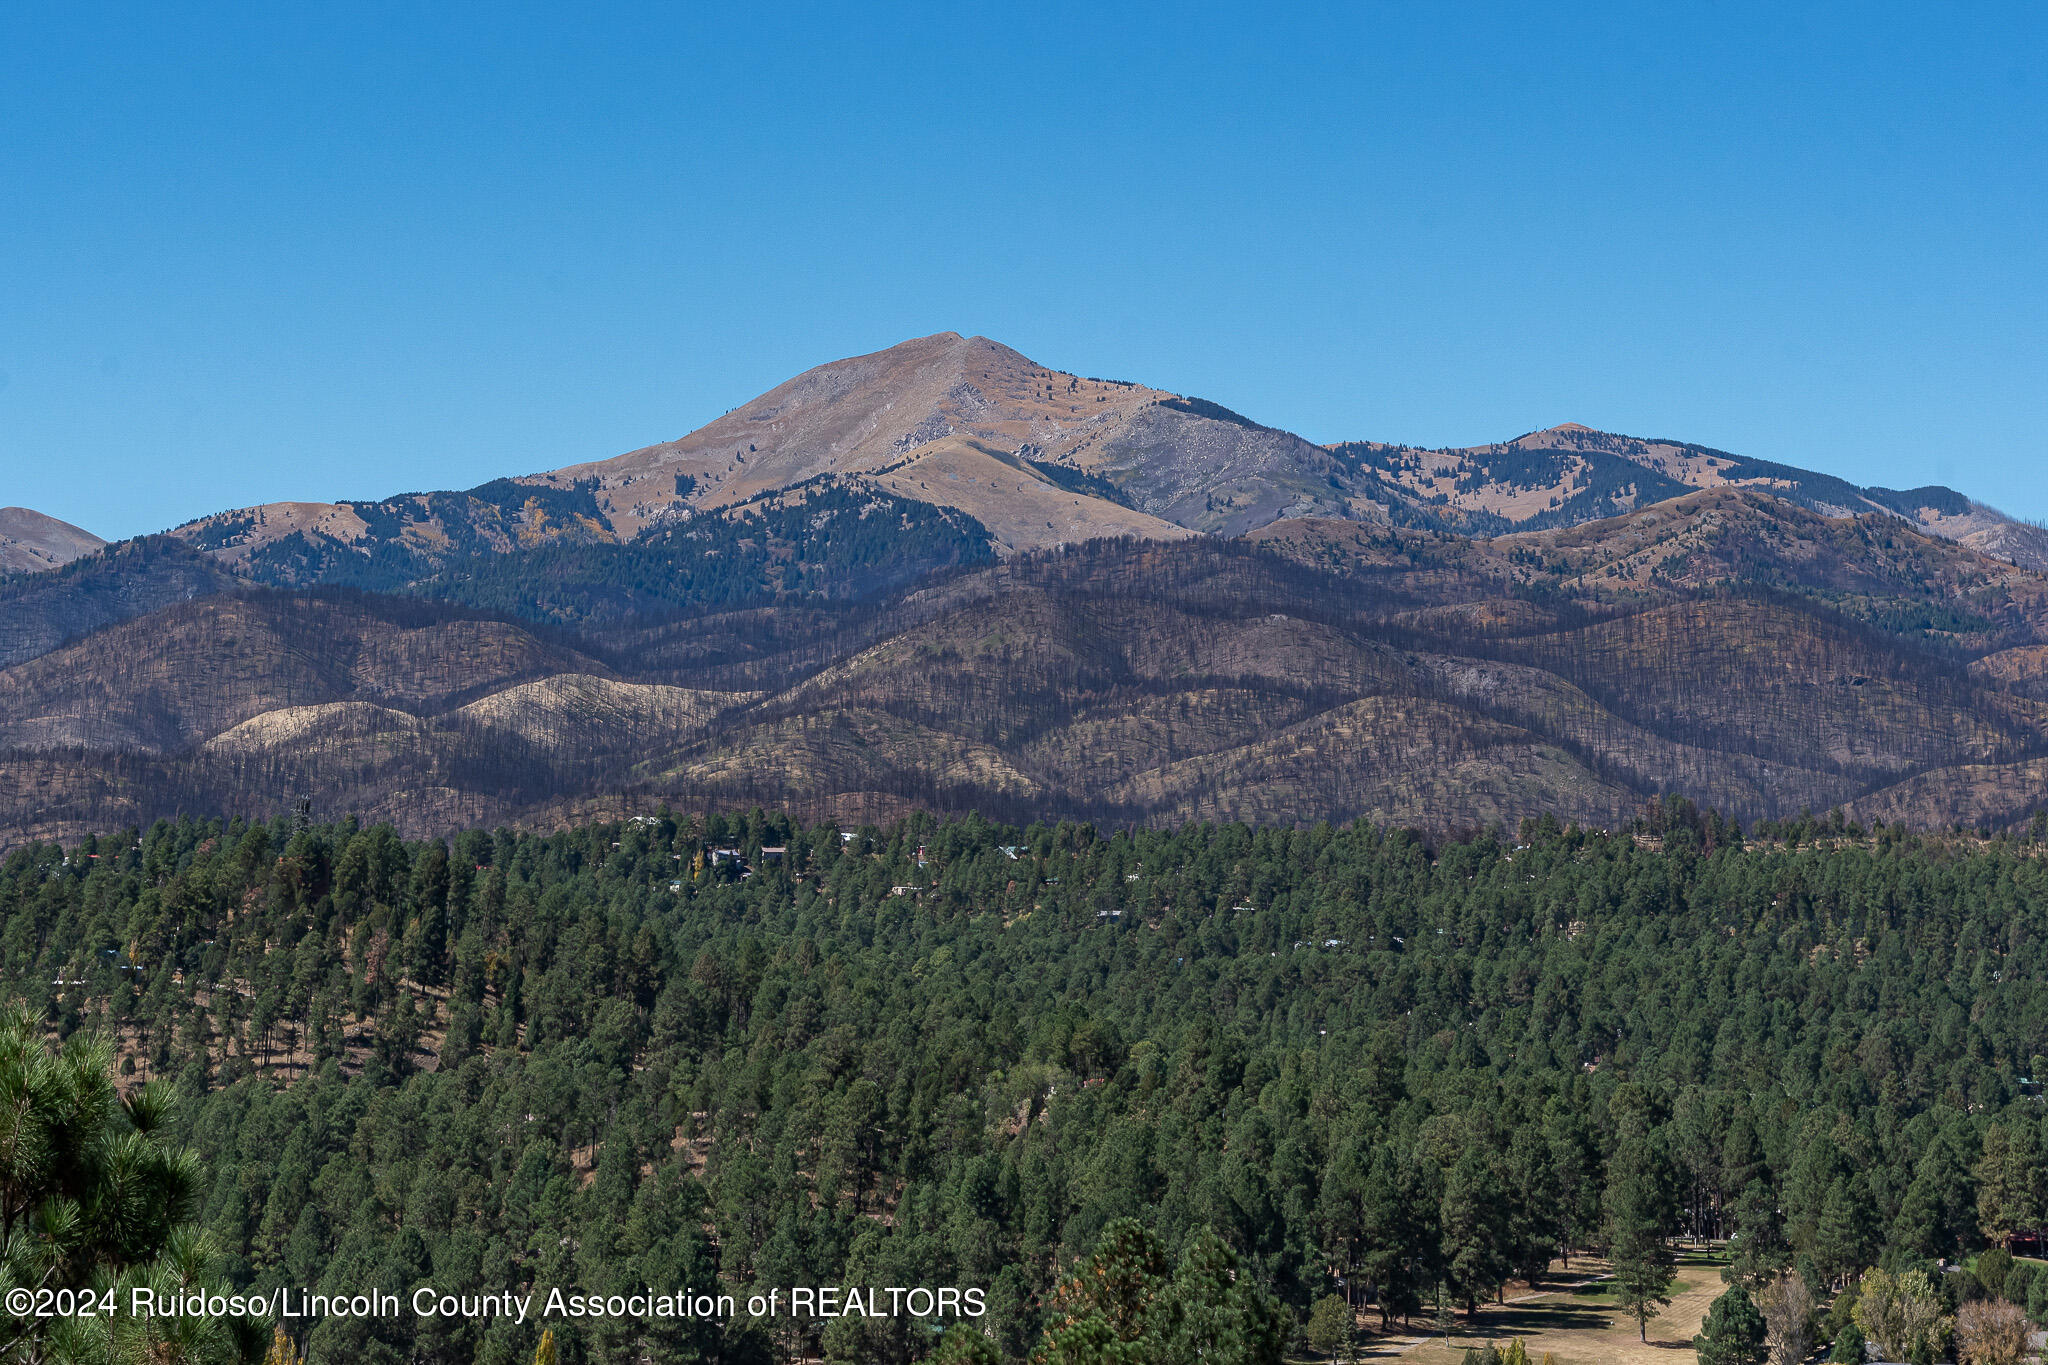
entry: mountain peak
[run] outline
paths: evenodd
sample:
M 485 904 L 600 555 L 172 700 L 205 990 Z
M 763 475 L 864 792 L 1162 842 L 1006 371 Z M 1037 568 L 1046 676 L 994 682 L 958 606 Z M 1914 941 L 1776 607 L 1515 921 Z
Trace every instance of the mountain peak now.
M 1578 422 L 1567 422 L 1530 432 L 1505 444 L 1527 448 L 1546 448 L 1559 444 L 1571 445 L 1590 440 L 1606 441 L 1616 439 L 1609 433 Z
M 847 360 L 857 360 L 870 356 L 882 356 L 913 352 L 948 350 L 983 338 L 968 338 L 955 331 L 948 330 L 923 336 L 908 338 L 877 351 L 860 356 L 848 357 Z
M 106 545 L 104 540 L 78 527 L 32 509 L 11 506 L 0 508 L 0 572 L 34 572 L 59 567 Z
M 1331 493 L 1333 465 L 1327 453 L 1290 434 L 1265 428 L 1210 405 L 1135 383 L 1089 378 L 1049 368 L 992 339 L 946 331 L 815 367 L 677 440 L 531 478 L 556 487 L 593 480 L 605 518 L 626 538 L 692 515 L 724 511 L 820 480 L 851 480 L 965 512 L 993 529 L 1004 552 L 1110 535 L 1176 538 L 1195 530 L 1234 534 L 1290 509 L 1345 513 L 1349 508 Z

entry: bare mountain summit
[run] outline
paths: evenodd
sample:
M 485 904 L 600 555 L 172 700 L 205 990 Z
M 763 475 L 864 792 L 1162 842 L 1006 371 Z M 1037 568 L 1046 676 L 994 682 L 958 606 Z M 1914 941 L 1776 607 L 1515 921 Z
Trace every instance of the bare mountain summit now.
M 1329 453 L 1297 436 L 1251 422 L 1219 406 L 1129 382 L 1087 378 L 1047 368 L 992 340 L 947 332 L 816 367 L 684 437 L 610 459 L 561 469 L 539 478 L 561 488 L 596 479 L 599 504 L 623 536 L 691 511 L 723 509 L 813 480 L 850 477 L 875 481 L 899 495 L 961 509 L 991 527 L 1005 552 L 1113 534 L 1173 540 L 1192 532 L 1237 534 L 1285 515 L 1333 515 L 1385 520 L 1384 508 L 1345 485 L 1344 469 Z
M 103 547 L 107 542 L 83 529 L 33 510 L 20 507 L 0 507 L 0 572 L 33 572 L 59 567 Z

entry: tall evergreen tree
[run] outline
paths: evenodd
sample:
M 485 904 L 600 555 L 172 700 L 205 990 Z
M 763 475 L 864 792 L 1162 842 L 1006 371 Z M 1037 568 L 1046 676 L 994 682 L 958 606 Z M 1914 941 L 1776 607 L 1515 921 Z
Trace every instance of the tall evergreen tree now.
M 1830 1286 L 1838 1286 L 1859 1269 L 1875 1260 L 1876 1241 L 1872 1200 L 1860 1180 L 1838 1178 L 1833 1183 L 1824 1201 L 1815 1234 L 1812 1259 L 1815 1268 Z
M 1945 1130 L 1927 1145 L 1914 1167 L 1912 1180 L 1905 1192 L 1892 1228 L 1892 1242 L 1927 1260 L 1938 1260 L 1975 1241 L 1978 1211 L 1974 1179 L 1952 1133 Z
M 1753 1291 L 1759 1289 L 1792 1263 L 1792 1251 L 1786 1239 L 1774 1191 L 1761 1179 L 1752 1179 L 1732 1206 L 1731 1259 L 1723 1277 Z
M 1156 1358 L 1162 1365 L 1183 1361 L 1215 1362 L 1219 1365 L 1281 1365 L 1287 1334 L 1287 1321 L 1278 1304 L 1254 1277 L 1241 1272 L 1239 1259 L 1210 1228 L 1198 1229 L 1183 1254 L 1169 1290 L 1171 1330 L 1165 1334 Z
M 1622 1139 L 1610 1165 L 1606 1196 L 1606 1241 L 1618 1298 L 1638 1323 L 1639 1339 L 1647 1344 L 1647 1325 L 1671 1300 L 1670 1290 L 1675 1278 L 1675 1260 L 1668 1241 L 1670 1198 L 1664 1166 L 1648 1136 L 1627 1133 Z
M 1979 1227 L 1987 1239 L 2007 1248 L 2015 1234 L 2034 1231 L 2044 1224 L 2043 1190 L 2048 1187 L 2048 1164 L 2043 1161 L 2037 1129 L 2031 1122 L 1995 1123 L 1986 1131 L 1983 1153 L 1977 1169 Z
M 1440 1221 L 1443 1261 L 1451 1285 L 1469 1316 L 1475 1311 L 1478 1300 L 1496 1295 L 1512 1269 L 1511 1253 L 1514 1246 L 1514 1231 L 1505 1190 L 1484 1153 L 1469 1146 L 1447 1174 L 1441 1206 Z

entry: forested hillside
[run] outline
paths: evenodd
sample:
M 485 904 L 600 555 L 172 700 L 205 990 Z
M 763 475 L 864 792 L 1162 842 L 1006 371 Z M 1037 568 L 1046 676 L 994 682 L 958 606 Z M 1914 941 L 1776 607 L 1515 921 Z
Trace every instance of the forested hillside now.
M 431 1283 L 445 1291 L 848 1284 L 985 1286 L 989 1343 L 1019 1361 L 1056 1322 L 1056 1280 L 1127 1216 L 1154 1230 L 1170 1258 L 1264 1287 L 1293 1323 L 1336 1292 L 1394 1317 L 1481 1301 L 1565 1251 L 1643 1249 L 1678 1235 L 1734 1238 L 1742 1278 L 1796 1266 L 1822 1292 L 1874 1263 L 1905 1272 L 2040 1228 L 2044 1169 L 2041 1055 L 2048 1052 L 2048 862 L 2033 838 L 1943 843 L 1836 822 L 1740 831 L 1674 800 L 1613 836 L 1533 820 L 1517 834 L 1439 844 L 1371 828 L 1209 826 L 1108 835 L 1074 824 L 1008 830 L 973 818 L 844 831 L 773 816 L 644 819 L 541 836 L 475 833 L 420 844 L 356 825 L 183 823 L 12 853 L 0 867 L 0 974 L 60 1035 L 97 1027 L 118 1037 L 125 1083 L 164 1077 L 179 1094 L 175 1133 L 210 1169 L 204 1219 L 240 1283 L 342 1287 Z M 563 1360 L 765 1360 L 803 1345 L 844 1361 L 916 1360 L 936 1334 L 904 1317 L 554 1331 Z M 538 1327 L 403 1320 L 320 1323 L 305 1341 L 313 1361 L 507 1362 L 531 1357 Z M 2023 1303 L 2048 1289 L 2016 1271 L 2003 1290 Z
M 599 626 L 640 617 L 658 618 L 781 596 L 846 601 L 900 586 L 938 568 L 992 559 L 986 530 L 964 514 L 865 487 L 851 488 L 826 479 L 714 515 L 674 520 L 631 541 L 612 538 L 586 486 L 560 491 L 499 481 L 464 494 L 435 494 L 349 507 L 366 529 L 352 541 L 305 530 L 240 546 L 256 513 L 207 524 L 185 536 L 198 550 L 233 552 L 228 561 L 251 582 L 274 586 L 325 585 L 436 598 L 543 623 Z

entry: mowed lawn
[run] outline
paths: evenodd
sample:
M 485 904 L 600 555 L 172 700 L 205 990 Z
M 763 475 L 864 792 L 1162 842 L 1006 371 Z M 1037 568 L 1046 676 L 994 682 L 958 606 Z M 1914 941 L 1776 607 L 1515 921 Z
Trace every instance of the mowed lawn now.
M 1533 1365 L 1540 1365 L 1546 1352 L 1554 1365 L 1672 1365 L 1693 1360 L 1691 1340 L 1714 1299 L 1727 1289 L 1719 1273 L 1725 1259 L 1715 1253 L 1682 1252 L 1671 1305 L 1649 1324 L 1647 1344 L 1639 1340 L 1636 1321 L 1615 1300 L 1606 1281 L 1522 1298 L 1511 1291 L 1507 1304 L 1483 1305 L 1473 1321 L 1458 1313 L 1448 1348 L 1439 1334 L 1409 1346 L 1412 1339 L 1381 1339 L 1367 1348 L 1367 1354 L 1384 1359 L 1397 1355 L 1417 1365 L 1458 1365 L 1467 1347 L 1482 1347 L 1490 1341 L 1503 1348 L 1516 1337 L 1523 1341 Z M 1567 1280 L 1604 1273 L 1606 1265 L 1597 1259 L 1575 1260 Z M 1418 1319 L 1417 1332 L 1428 1330 Z

